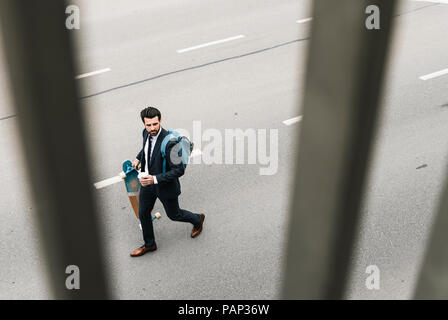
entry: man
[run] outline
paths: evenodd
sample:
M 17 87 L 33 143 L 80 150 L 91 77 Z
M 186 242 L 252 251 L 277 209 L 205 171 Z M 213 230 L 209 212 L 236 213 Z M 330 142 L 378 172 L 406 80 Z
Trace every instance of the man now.
M 149 107 L 141 111 L 141 118 L 145 127 L 143 131 L 143 147 L 132 164 L 135 168 L 140 162 L 141 166 L 140 181 L 141 185 L 139 197 L 139 216 L 143 233 L 144 245 L 131 252 L 131 257 L 136 257 L 141 256 L 150 251 L 155 251 L 157 247 L 154 236 L 153 225 L 151 217 L 151 212 L 157 198 L 159 198 L 163 205 L 167 215 L 171 220 L 191 223 L 194 226 L 190 237 L 194 238 L 201 233 L 205 216 L 204 214 L 197 214 L 184 210 L 179 207 L 178 198 L 181 192 L 180 184 L 178 178 L 182 176 L 185 170 L 182 162 L 177 159 L 171 159 L 170 152 L 173 147 L 176 143 L 170 140 L 166 147 L 166 172 L 162 173 L 163 161 L 161 151 L 161 144 L 164 138 L 168 135 L 168 131 L 161 127 L 162 122 L 160 110 L 152 107 Z

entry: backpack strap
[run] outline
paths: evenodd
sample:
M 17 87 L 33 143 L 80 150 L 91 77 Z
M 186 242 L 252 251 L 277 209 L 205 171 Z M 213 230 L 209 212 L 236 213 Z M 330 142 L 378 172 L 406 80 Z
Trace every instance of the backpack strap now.
M 161 144 L 161 151 L 163 162 L 162 173 L 166 173 L 166 147 L 169 141 L 176 141 L 176 143 L 181 143 L 180 148 L 178 155 L 182 157 L 183 165 L 185 169 L 187 162 L 188 164 L 190 154 L 192 149 L 192 144 L 188 138 L 182 136 L 176 131 L 172 130 L 168 130 L 168 134 L 163 140 Z
M 168 133 L 163 140 L 161 144 L 161 155 L 162 153 L 163 164 L 162 173 L 165 173 L 166 171 L 166 147 L 169 141 L 176 139 L 177 140 L 179 139 L 179 135 L 176 131 L 170 130 L 168 130 Z

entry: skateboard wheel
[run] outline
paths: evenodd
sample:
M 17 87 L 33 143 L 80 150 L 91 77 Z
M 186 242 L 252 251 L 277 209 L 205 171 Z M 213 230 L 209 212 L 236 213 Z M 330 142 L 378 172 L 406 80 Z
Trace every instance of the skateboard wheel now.
M 160 219 L 161 217 L 161 215 L 158 211 L 157 213 L 156 211 L 155 216 L 156 219 Z
M 127 178 L 126 177 L 126 174 L 124 172 L 120 172 L 119 176 L 123 179 Z

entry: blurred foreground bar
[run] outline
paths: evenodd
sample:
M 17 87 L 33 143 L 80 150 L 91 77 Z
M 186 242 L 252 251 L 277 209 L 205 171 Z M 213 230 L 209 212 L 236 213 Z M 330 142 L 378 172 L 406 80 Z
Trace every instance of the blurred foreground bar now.
M 34 199 L 37 209 L 37 219 L 43 241 L 50 279 L 54 297 L 58 299 L 106 299 L 108 295 L 94 203 L 92 195 L 84 132 L 74 75 L 73 54 L 68 31 L 65 26 L 65 1 L 57 0 L 33 1 L 11 0 L 0 0 L 0 19 L 10 76 L 24 149 L 25 160 L 31 180 Z M 70 290 L 66 289 L 66 268 L 70 265 L 77 265 L 80 271 L 80 290 Z
M 415 299 L 448 300 L 448 178 L 445 183 L 445 188 L 441 195 L 438 215 L 435 217 L 430 238 L 425 252 L 425 256 L 415 293 Z
M 283 299 L 344 299 L 360 206 L 379 108 L 380 96 L 387 50 L 391 32 L 392 18 L 396 1 L 388 0 L 367 1 L 363 0 L 314 0 L 313 20 L 307 70 L 305 94 L 303 104 L 303 118 L 299 134 L 297 167 L 294 178 L 294 189 L 291 194 L 292 201 L 283 287 Z M 366 19 L 371 15 L 365 13 L 368 5 L 376 5 L 380 10 L 380 30 L 367 30 Z

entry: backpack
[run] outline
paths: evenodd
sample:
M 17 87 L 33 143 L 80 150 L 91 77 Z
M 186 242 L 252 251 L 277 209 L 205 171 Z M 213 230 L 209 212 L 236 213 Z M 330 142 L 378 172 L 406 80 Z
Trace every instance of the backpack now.
M 176 142 L 176 146 L 172 147 L 179 147 L 178 153 L 178 157 L 181 158 L 184 169 L 188 165 L 189 158 L 194 147 L 194 143 L 189 140 L 186 136 L 181 136 L 177 131 L 169 129 L 167 136 L 163 140 L 161 144 L 161 151 L 163 162 L 162 174 L 166 172 L 166 147 L 168 142 L 172 141 Z

